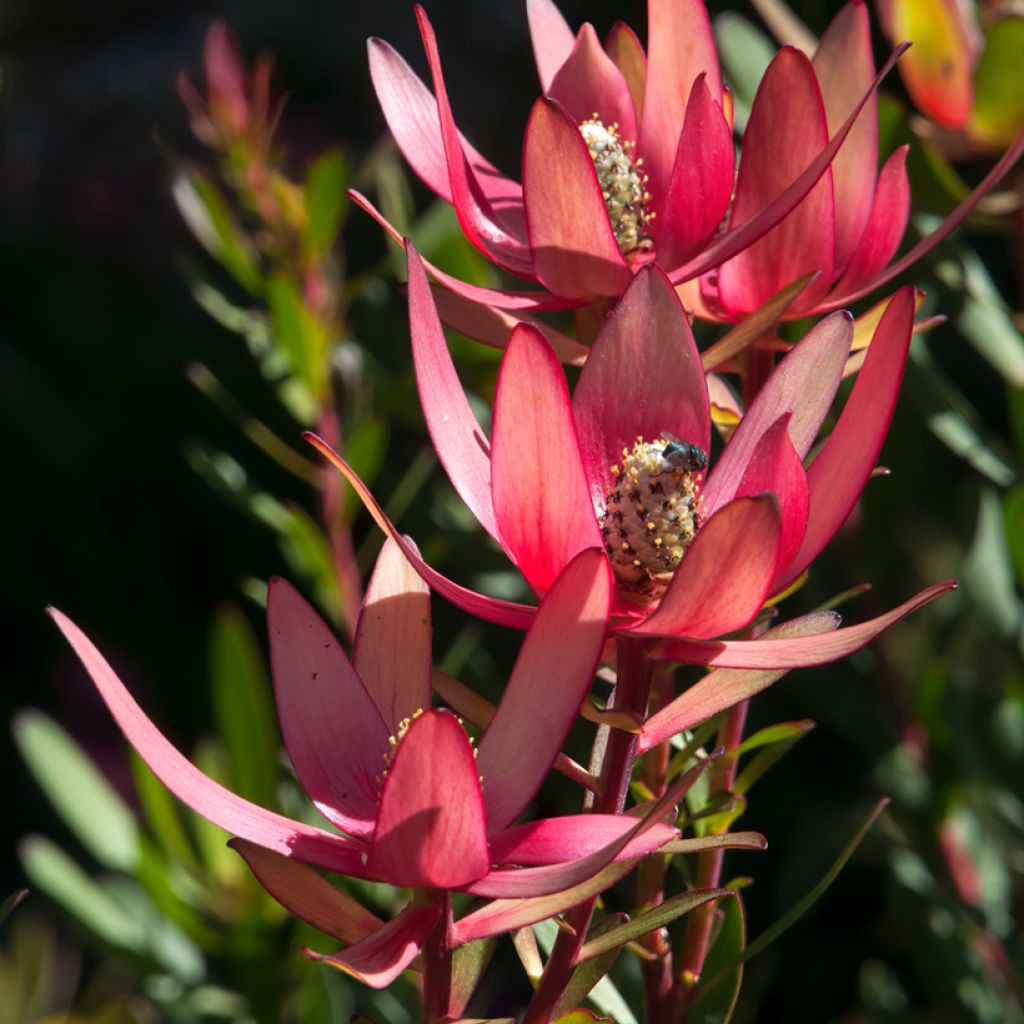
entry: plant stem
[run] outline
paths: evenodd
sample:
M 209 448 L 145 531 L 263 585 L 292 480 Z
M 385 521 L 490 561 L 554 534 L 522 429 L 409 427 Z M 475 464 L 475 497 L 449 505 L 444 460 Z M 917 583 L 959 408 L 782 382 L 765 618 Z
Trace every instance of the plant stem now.
M 422 948 L 423 972 L 423 1024 L 435 1024 L 448 1018 L 451 996 L 452 954 L 450 940 L 452 917 L 450 893 L 446 890 L 434 889 L 426 889 L 415 892 L 416 901 L 440 907 L 441 914 L 435 926 L 426 938 Z
M 586 936 L 597 898 L 593 897 L 572 908 L 565 917 L 572 930 L 559 932 L 537 989 L 529 1005 L 523 1024 L 550 1024 L 572 975 L 574 959 Z M 637 735 L 614 727 L 609 735 L 600 772 L 601 790 L 592 808 L 595 813 L 619 813 L 623 810 L 636 755 Z M 646 656 L 646 642 L 641 640 L 617 638 L 617 678 L 613 701 L 614 707 L 645 715 L 654 665 Z
M 671 945 L 664 929 L 655 929 L 637 940 L 655 958 L 641 963 L 645 995 L 645 1019 L 648 1024 L 671 1024 L 671 1014 L 674 1003 L 674 989 Z M 664 899 L 665 876 L 668 858 L 664 856 L 652 856 L 641 862 L 636 871 L 637 912 L 660 905 Z M 666 741 L 649 751 L 642 762 L 646 785 L 656 799 L 664 794 L 668 780 L 667 772 L 671 757 L 670 744 Z M 673 696 L 671 672 L 666 664 L 659 664 L 656 670 L 653 687 L 651 714 L 670 702 Z
M 679 956 L 679 969 L 677 981 L 679 1004 L 675 1019 L 682 1021 L 686 1019 L 696 1000 L 699 982 L 708 950 L 716 912 L 715 903 L 711 902 L 696 909 L 687 917 L 687 926 Z M 750 701 L 742 701 L 729 711 L 723 719 L 718 731 L 718 743 L 727 753 L 711 767 L 711 793 L 729 792 L 734 784 L 738 760 L 727 755 L 741 743 Z M 717 849 L 698 854 L 696 888 L 717 887 L 720 883 L 725 850 Z M 715 831 L 724 833 L 729 827 L 725 825 Z

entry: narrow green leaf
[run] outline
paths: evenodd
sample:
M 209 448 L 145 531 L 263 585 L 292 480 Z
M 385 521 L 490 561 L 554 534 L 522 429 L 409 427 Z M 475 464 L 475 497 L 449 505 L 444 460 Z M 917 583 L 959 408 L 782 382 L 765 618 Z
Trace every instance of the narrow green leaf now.
M 788 735 L 761 747 L 758 753 L 742 769 L 735 780 L 732 791 L 736 795 L 743 795 L 779 760 L 800 741 L 815 724 L 809 720 L 802 723 L 794 723 L 795 728 Z
M 746 926 L 742 900 L 738 893 L 729 898 L 723 899 L 719 905 L 722 915 L 721 925 L 714 939 L 703 966 L 703 977 L 715 978 L 723 967 L 732 963 L 714 989 L 705 993 L 703 986 L 699 986 L 696 1002 L 690 1014 L 691 1024 L 728 1024 L 732 1017 L 738 1000 L 743 978 L 743 964 L 735 962 L 742 954 L 746 939 Z
M 1005 524 L 1005 534 L 1013 564 L 1015 568 L 1019 587 L 1024 590 L 1024 485 L 1020 485 L 1008 492 L 1003 498 L 1003 512 Z
M 775 54 L 776 48 L 767 35 L 745 18 L 732 12 L 726 12 L 714 19 L 714 30 L 722 64 L 734 93 L 735 101 L 735 123 L 738 131 L 744 131 L 754 97 L 765 70 Z
M 576 962 L 581 963 L 620 947 L 655 929 L 663 927 L 706 903 L 732 894 L 730 889 L 696 889 L 679 894 L 594 938 L 586 941 L 577 955 Z
M 889 804 L 889 798 L 885 797 L 878 801 L 824 876 L 808 893 L 766 929 L 736 957 L 719 970 L 709 981 L 706 987 L 707 992 L 723 981 L 732 969 L 759 954 L 783 934 L 805 914 L 827 890 L 846 864 L 873 825 Z
M 346 439 L 343 453 L 346 460 L 365 483 L 372 487 L 386 456 L 388 445 L 388 430 L 387 423 L 379 417 L 367 417 L 359 422 Z M 345 487 L 344 520 L 350 523 L 363 506 L 353 488 Z
M 1004 441 L 987 428 L 981 416 L 966 398 L 936 366 L 923 340 L 918 336 L 912 343 L 910 351 L 915 396 L 924 409 L 927 423 L 932 432 L 955 453 L 999 486 L 1007 486 L 1015 481 L 1015 473 L 1012 457 Z
M 102 880 L 103 889 L 139 926 L 144 937 L 144 944 L 135 951 L 149 957 L 180 981 L 194 987 L 203 980 L 205 973 L 204 957 L 196 945 L 181 928 L 157 909 L 144 889 L 134 879 L 119 876 Z
M 267 284 L 267 301 L 275 337 L 280 345 L 288 354 L 293 373 L 313 395 L 319 397 L 325 395 L 327 375 L 327 339 L 322 328 L 306 307 L 296 282 L 281 272 L 269 277 Z
M 251 882 L 255 886 L 251 876 L 243 861 L 227 845 L 229 834 L 199 815 L 192 815 L 191 821 L 201 859 L 207 870 L 220 886 L 242 886 Z M 225 753 L 219 744 L 211 739 L 204 739 L 197 745 L 192 760 L 199 770 L 222 785 L 228 786 L 228 772 Z
M 576 966 L 556 1012 L 565 1011 L 583 1001 L 602 980 L 606 980 L 621 950 L 620 944 Z M 597 922 L 590 930 L 587 937 L 588 942 L 596 940 L 629 921 L 628 915 L 624 913 L 616 913 L 608 916 Z M 598 1009 L 607 1010 L 606 1006 Z
M 197 239 L 248 292 L 258 294 L 262 288 L 262 279 L 256 247 L 240 226 L 215 182 L 207 176 L 193 171 L 179 170 L 172 185 L 172 194 L 183 218 Z
M 305 187 L 307 218 L 305 241 L 307 252 L 316 259 L 329 251 L 335 241 L 344 217 L 347 205 L 346 186 L 349 172 L 347 158 L 338 150 L 329 150 L 317 159 L 310 170 Z
M 689 763 L 701 748 L 706 746 L 715 734 L 719 725 L 721 714 L 713 716 L 703 723 L 692 732 L 688 730 L 676 735 L 671 738 L 670 742 L 673 748 L 678 747 L 678 752 L 674 754 L 668 768 L 668 777 L 673 778 L 689 767 Z
M 341 614 L 341 600 L 330 545 L 319 524 L 303 509 L 296 505 L 290 505 L 284 509 L 286 514 L 280 525 L 282 551 L 293 571 L 309 580 L 313 586 L 315 600 L 327 613 L 330 619 L 337 622 Z
M 750 735 L 738 746 L 729 751 L 727 757 L 738 758 L 744 754 L 759 748 L 772 745 L 795 737 L 799 738 L 814 727 L 815 723 L 809 720 L 779 723 L 762 729 Z
M 91 854 L 104 866 L 131 872 L 139 860 L 139 836 L 137 822 L 132 812 L 78 745 L 59 724 L 40 711 L 24 710 L 16 715 L 12 727 L 16 744 L 31 773 L 59 815 Z
M 490 962 L 497 945 L 497 936 L 465 944 L 453 952 L 452 963 L 451 994 L 449 1006 L 449 1014 L 456 1015 L 463 1012 L 470 999 L 476 990 L 480 978 Z
M 676 855 L 697 853 L 713 849 L 728 849 L 763 850 L 767 848 L 767 841 L 761 833 L 750 831 L 739 831 L 713 835 L 678 839 L 669 842 L 659 849 L 660 853 Z
M 134 781 L 144 818 L 164 855 L 185 865 L 193 871 L 200 871 L 200 866 L 196 853 L 184 827 L 177 801 L 157 778 L 134 750 L 130 753 Z
M 638 1020 L 622 995 L 608 977 L 602 977 L 588 994 L 587 998 L 599 1012 L 606 1014 L 618 1024 L 639 1024 Z M 548 955 L 551 951 L 558 932 L 558 928 L 555 921 L 551 919 L 537 923 L 533 929 L 541 946 Z M 588 965 L 580 965 L 580 969 Z
M 276 720 L 271 697 L 271 686 L 260 647 L 247 620 L 236 606 L 224 606 L 215 614 L 211 629 L 209 647 L 209 667 L 216 727 L 226 749 L 232 790 L 264 807 L 275 809 L 276 755 L 278 747 Z
M 598 1016 L 591 1011 L 586 1009 L 578 1008 L 570 1011 L 557 1018 L 553 1024 L 595 1024 L 595 1022 L 609 1022 L 610 1018 Z
M 963 574 L 964 587 L 986 623 L 1004 638 L 1013 639 L 1019 634 L 1024 620 L 1024 608 L 1016 592 L 1010 549 L 1006 532 L 1006 523 L 997 493 L 989 487 L 981 494 L 976 530 L 965 560 Z
M 19 843 L 19 856 L 27 876 L 34 886 L 52 899 L 101 941 L 126 950 L 141 952 L 145 947 L 146 938 L 144 929 L 133 917 L 56 844 L 41 836 L 28 836 Z
M 1010 436 L 1014 445 L 1019 465 L 1024 465 L 1024 387 L 1011 387 L 1007 388 L 1007 401 L 1010 424 Z
M 511 936 L 514 949 L 531 985 L 536 988 L 542 976 L 544 966 L 538 946 L 537 928 L 528 926 L 512 932 Z
M 1010 384 L 1018 387 L 1024 385 L 1024 338 L 1013 322 L 1013 314 L 1003 299 L 983 262 L 973 250 L 964 245 L 956 249 L 957 258 L 942 261 L 936 268 L 936 275 L 962 297 L 962 305 L 955 319 L 956 327 L 986 361 Z

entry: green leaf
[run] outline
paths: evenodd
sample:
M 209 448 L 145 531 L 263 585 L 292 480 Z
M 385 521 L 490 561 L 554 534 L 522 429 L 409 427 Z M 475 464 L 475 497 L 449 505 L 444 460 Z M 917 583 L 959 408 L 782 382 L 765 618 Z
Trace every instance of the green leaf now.
M 578 1008 L 568 1012 L 557 1018 L 553 1024 L 594 1024 L 594 1022 L 609 1022 L 610 1018 L 597 1016 L 591 1011 L 586 1009 Z
M 329 543 L 320 526 L 306 511 L 298 506 L 288 506 L 281 530 L 282 551 L 293 571 L 302 575 L 313 584 L 315 601 L 326 611 L 330 619 L 336 622 L 340 620 L 342 606 L 333 559 Z
M 4 900 L 0 905 L 0 926 L 4 923 L 8 917 L 24 899 L 29 893 L 29 888 L 22 888 L 17 890 Z
M 145 930 L 133 917 L 56 844 L 41 836 L 28 836 L 19 843 L 19 857 L 29 879 L 33 885 L 52 899 L 100 940 L 113 946 L 139 953 L 144 950 L 146 942 Z
M 962 306 L 955 320 L 956 327 L 986 361 L 1011 385 L 1019 387 L 1024 385 L 1024 338 L 1014 324 L 1012 312 L 1002 298 L 984 264 L 973 250 L 965 246 L 957 248 L 957 259 L 944 260 L 936 267 L 936 275 L 946 284 L 962 296 Z
M 803 738 L 816 725 L 811 720 L 772 727 L 780 731 L 778 738 L 767 740 L 761 746 L 760 750 L 740 772 L 735 781 L 731 791 L 736 795 L 742 795 L 747 793 L 754 783 Z M 770 733 L 774 730 L 763 730 Z
M 1024 91 L 1021 87 L 1021 69 L 1024 64 L 1024 18 L 1008 17 L 997 21 L 987 30 L 985 45 L 975 76 L 974 108 L 969 132 L 972 136 L 998 148 L 1009 145 L 1024 128 Z
M 714 31 L 724 72 L 733 90 L 734 98 L 734 124 L 741 133 L 745 128 L 755 94 L 766 69 L 776 53 L 776 48 L 768 36 L 747 19 L 730 11 L 722 14 L 714 19 Z
M 275 273 L 267 281 L 267 302 L 274 334 L 279 344 L 288 355 L 294 376 L 317 398 L 326 394 L 328 339 L 322 326 L 306 307 L 296 282 L 283 273 Z
M 737 758 L 753 750 L 802 736 L 815 725 L 811 720 L 801 720 L 794 722 L 787 722 L 764 728 L 752 734 L 738 746 L 729 751 L 727 756 Z
M 1024 465 L 1024 387 L 1009 387 L 1007 391 L 1007 401 L 1010 424 L 1010 434 L 1018 459 L 1018 465 Z
M 732 964 L 722 974 L 722 978 L 711 991 L 705 991 L 703 986 L 699 986 L 696 1001 L 689 1018 L 692 1024 L 728 1024 L 732 1017 L 738 1000 L 743 978 L 743 964 L 735 962 L 742 954 L 746 939 L 746 926 L 742 900 L 738 893 L 729 898 L 723 899 L 719 905 L 722 915 L 722 921 L 703 965 L 703 977 L 716 978 L 726 965 Z
M 449 1007 L 449 1013 L 456 1015 L 463 1012 L 470 999 L 476 990 L 480 978 L 490 962 L 497 944 L 497 936 L 465 944 L 457 948 L 452 958 L 451 997 Z
M 139 861 L 139 835 L 137 822 L 132 812 L 78 745 L 59 724 L 40 711 L 25 710 L 16 715 L 12 727 L 16 744 L 31 773 L 60 816 L 89 852 L 104 866 L 131 872 Z
M 963 574 L 964 587 L 983 618 L 999 635 L 1011 640 L 1017 636 L 1024 622 L 1024 609 L 1015 589 L 1010 549 L 1007 542 L 1006 523 L 997 493 L 991 489 L 987 489 L 981 494 L 977 524 L 973 541 L 965 559 Z
M 577 963 L 581 963 L 615 949 L 642 936 L 653 930 L 663 927 L 707 903 L 732 894 L 728 889 L 696 889 L 681 893 L 621 924 L 609 929 L 599 936 L 587 939 L 577 955 Z
M 847 843 L 825 875 L 808 893 L 766 929 L 738 955 L 724 965 L 714 976 L 710 977 L 706 987 L 706 992 L 724 982 L 728 974 L 737 966 L 749 960 L 763 951 L 798 921 L 817 901 L 827 890 L 846 864 L 875 822 L 890 803 L 887 797 L 879 800 L 853 836 Z
M 183 218 L 197 239 L 247 291 L 257 295 L 262 289 L 262 278 L 256 248 L 237 221 L 215 182 L 203 174 L 180 169 L 172 185 L 172 194 Z
M 307 223 L 304 240 L 307 252 L 313 258 L 321 257 L 332 247 L 342 224 L 347 205 L 346 186 L 349 174 L 347 158 L 340 150 L 330 150 L 319 157 L 310 169 L 305 188 Z
M 257 804 L 272 809 L 277 807 L 275 796 L 277 740 L 276 719 L 270 695 L 271 687 L 261 649 L 245 617 L 237 607 L 225 606 L 215 614 L 210 634 L 209 663 L 216 727 L 226 749 L 232 790 Z
M 196 985 L 203 980 L 205 973 L 204 957 L 196 945 L 181 928 L 157 909 L 143 888 L 133 879 L 122 876 L 104 880 L 102 884 L 107 894 L 123 908 L 139 925 L 144 936 L 144 945 L 136 951 L 145 954 L 182 982 L 190 986 Z
M 999 486 L 1009 486 L 1015 478 L 1013 459 L 1004 442 L 986 427 L 982 418 L 966 398 L 935 365 L 923 340 L 918 337 L 911 343 L 910 362 L 914 369 L 914 382 L 915 397 L 924 410 L 927 424 L 934 434 L 955 453 Z
M 556 1012 L 565 1010 L 581 1003 L 602 980 L 608 981 L 607 976 L 614 964 L 621 950 L 621 946 L 616 946 L 576 966 Z M 629 920 L 628 914 L 620 913 L 609 915 L 596 923 L 589 931 L 587 941 L 594 941 Z M 598 1005 L 599 1009 L 610 1012 L 608 1007 Z
M 202 870 L 196 852 L 183 824 L 179 805 L 176 800 L 153 773 L 139 755 L 131 751 L 131 762 L 134 781 L 144 817 L 165 858 L 175 860 L 194 872 Z
M 365 483 L 371 487 L 378 474 L 388 450 L 388 427 L 386 422 L 378 417 L 367 417 L 359 422 L 346 439 L 343 453 L 346 460 Z M 363 506 L 353 488 L 346 486 L 344 501 L 344 520 L 350 523 Z
M 600 979 L 588 994 L 589 1001 L 601 1012 L 607 1014 L 618 1024 L 639 1024 L 636 1017 L 626 1001 L 609 978 L 605 977 Z M 546 953 L 550 953 L 559 929 L 553 920 L 547 920 L 537 924 L 534 928 L 538 940 Z
M 1018 586 L 1024 589 L 1024 485 L 1019 485 L 1004 496 L 1003 503 L 1003 512 L 1005 528 L 1005 535 L 1011 558 L 1017 574 Z
M 209 872 L 221 886 L 241 886 L 250 882 L 252 878 L 242 860 L 227 845 L 229 834 L 203 817 L 193 815 L 192 822 L 201 859 Z M 218 783 L 227 786 L 228 769 L 223 749 L 214 740 L 206 739 L 197 744 L 192 760 L 198 769 Z

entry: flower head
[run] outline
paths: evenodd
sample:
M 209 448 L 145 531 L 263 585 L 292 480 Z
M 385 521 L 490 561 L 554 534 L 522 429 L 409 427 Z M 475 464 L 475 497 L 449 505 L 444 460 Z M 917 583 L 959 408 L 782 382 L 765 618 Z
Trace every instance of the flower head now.
M 603 47 L 589 23 L 574 34 L 550 0 L 528 0 L 529 21 L 543 96 L 534 104 L 523 138 L 522 184 L 506 177 L 471 146 L 456 128 L 434 32 L 422 8 L 416 10 L 433 81 L 433 93 L 385 41 L 369 42 L 371 75 L 388 124 L 409 164 L 436 194 L 453 205 L 468 239 L 499 266 L 543 287 L 544 291 L 504 292 L 465 284 L 428 265 L 430 272 L 462 298 L 511 311 L 577 307 L 623 295 L 639 268 L 654 260 L 681 291 L 686 306 L 711 319 L 737 319 L 798 278 L 816 275 L 788 312 L 795 317 L 838 308 L 891 279 L 947 235 L 1020 154 L 1022 139 L 936 233 L 897 263 L 890 265 L 906 226 L 909 198 L 902 148 L 877 171 L 878 126 L 874 90 L 905 45 L 875 74 L 867 11 L 861 0 L 850 0 L 833 20 L 812 57 L 786 46 L 774 58 L 758 91 L 735 176 L 730 94 L 724 87 L 704 3 L 649 0 L 647 53 L 629 28 L 617 24 Z M 363 196 L 354 199 L 398 235 Z
M 427 590 L 394 543 L 386 543 L 361 610 L 352 662 L 317 613 L 287 582 L 272 579 L 268 595 L 268 623 L 275 694 L 285 745 L 298 779 L 332 831 L 292 820 L 238 797 L 199 771 L 152 725 L 90 640 L 59 611 L 51 611 L 130 742 L 166 786 L 195 811 L 237 837 L 238 848 L 270 891 L 296 914 L 319 925 L 330 915 L 312 905 L 310 885 L 325 894 L 333 888 L 302 864 L 401 886 L 455 889 L 490 897 L 535 897 L 558 892 L 592 877 L 612 861 L 645 855 L 677 834 L 661 821 L 669 807 L 661 804 L 643 819 L 613 815 L 584 815 L 513 824 L 532 799 L 556 757 L 592 679 L 604 639 L 611 594 L 608 567 L 596 552 L 583 552 L 552 585 L 538 609 L 496 713 L 476 747 L 454 713 L 431 707 L 430 615 Z M 368 926 L 368 912 L 323 895 L 341 907 L 342 936 L 358 945 L 331 960 L 373 984 L 386 984 L 413 959 L 438 910 L 414 904 L 378 932 Z M 503 918 L 496 912 L 489 925 L 501 932 Z
M 837 312 L 819 323 L 775 368 L 718 457 L 709 459 L 711 424 L 707 383 L 686 315 L 671 284 L 656 266 L 641 269 L 596 339 L 571 397 L 562 366 L 539 328 L 523 324 L 513 330 L 499 371 L 490 439 L 481 429 L 458 382 L 419 258 L 409 248 L 409 293 L 413 351 L 424 414 L 438 455 L 459 494 L 525 577 L 534 594 L 544 595 L 573 557 L 598 548 L 617 578 L 610 628 L 621 635 L 670 640 L 675 659 L 716 662 L 732 642 L 719 639 L 750 624 L 769 601 L 795 582 L 845 521 L 873 469 L 890 421 L 909 344 L 915 302 L 912 289 L 898 291 L 878 324 L 856 385 L 831 435 L 807 470 L 803 465 L 836 394 L 853 337 L 850 315 Z M 469 592 L 434 572 L 413 553 L 414 563 L 437 590 L 480 616 L 520 627 L 532 619 L 531 609 Z M 829 647 L 779 639 L 770 658 L 789 656 L 799 665 L 805 647 L 818 660 L 828 660 Z M 394 528 L 349 468 L 321 442 L 315 442 L 355 484 L 383 527 L 396 536 Z M 831 641 L 839 655 L 847 638 L 841 630 Z M 685 647 L 699 641 L 691 659 Z

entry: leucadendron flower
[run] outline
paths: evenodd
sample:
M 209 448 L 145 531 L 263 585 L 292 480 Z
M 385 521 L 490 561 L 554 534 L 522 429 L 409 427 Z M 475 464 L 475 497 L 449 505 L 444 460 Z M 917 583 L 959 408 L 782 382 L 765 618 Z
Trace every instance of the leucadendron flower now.
M 311 869 L 315 868 L 414 889 L 455 890 L 498 899 L 485 913 L 455 923 L 455 942 L 504 931 L 510 906 L 523 899 L 537 902 L 517 908 L 516 927 L 536 908 L 535 922 L 560 911 L 557 894 L 595 876 L 610 863 L 648 854 L 678 834 L 662 822 L 680 791 L 639 817 L 587 814 L 513 824 L 533 798 L 559 752 L 591 682 L 604 640 L 612 593 L 611 576 L 605 559 L 596 551 L 580 551 L 551 584 L 534 617 L 494 717 L 475 746 L 454 713 L 431 707 L 431 632 L 428 591 L 393 541 L 381 553 L 362 608 L 351 662 L 326 624 L 290 584 L 280 579 L 270 581 L 267 608 L 273 682 L 284 743 L 299 781 L 330 828 L 318 828 L 264 809 L 229 791 L 188 762 L 149 720 L 92 642 L 59 610 L 50 612 L 83 664 L 127 738 L 165 786 L 194 810 L 235 837 L 234 844 L 272 895 L 298 916 L 353 946 L 325 959 L 372 985 L 383 987 L 412 962 L 439 914 L 438 906 L 415 900 L 385 925 Z
M 755 99 L 736 175 L 730 95 L 723 86 L 711 28 L 702 1 L 648 0 L 648 50 L 624 24 L 615 25 L 603 46 L 589 23 L 574 34 L 550 0 L 527 0 L 528 15 L 543 96 L 534 105 L 523 138 L 522 184 L 504 175 L 471 146 L 456 127 L 433 30 L 422 7 L 416 11 L 433 82 L 433 93 L 385 41 L 369 40 L 370 68 L 378 98 L 395 140 L 415 172 L 438 196 L 453 205 L 468 240 L 507 271 L 543 287 L 542 291 L 507 292 L 472 286 L 427 265 L 432 275 L 454 293 L 441 315 L 473 337 L 466 301 L 512 311 L 581 307 L 621 297 L 639 268 L 654 261 L 681 291 L 687 307 L 710 319 L 736 320 L 782 288 L 807 274 L 816 275 L 789 310 L 790 317 L 839 308 L 896 276 L 955 228 L 1019 155 L 1020 141 L 942 227 L 904 258 L 890 265 L 906 226 L 909 196 L 902 148 L 891 155 L 879 173 L 875 89 L 903 48 L 876 75 L 867 12 L 861 0 L 851 0 L 837 15 L 811 58 L 792 46 L 782 48 L 771 63 Z M 354 197 L 397 238 L 398 234 L 362 195 Z
M 587 550 L 597 549 L 617 580 L 609 628 L 618 635 L 642 639 L 673 660 L 746 668 L 788 668 L 840 658 L 952 585 L 940 583 L 872 622 L 839 631 L 837 616 L 812 616 L 765 640 L 731 638 L 799 578 L 847 518 L 873 470 L 892 415 L 911 336 L 915 295 L 910 287 L 897 291 L 878 323 L 854 388 L 833 431 L 807 469 L 803 466 L 835 397 L 853 338 L 852 318 L 842 311 L 823 319 L 780 361 L 742 418 L 718 459 L 708 461 L 711 425 L 707 384 L 686 314 L 665 274 L 654 266 L 643 267 L 604 323 L 571 397 L 562 366 L 539 327 L 517 325 L 506 347 L 498 378 L 490 438 L 479 424 L 458 381 L 419 257 L 408 246 L 409 298 L 413 353 L 424 416 L 440 460 L 460 496 L 521 572 L 535 595 L 545 594 L 572 559 Z M 471 592 L 431 570 L 411 547 L 406 553 L 435 590 L 480 617 L 523 628 L 533 620 L 535 609 Z M 401 537 L 349 466 L 321 440 L 310 438 L 353 483 L 381 526 L 398 541 Z

